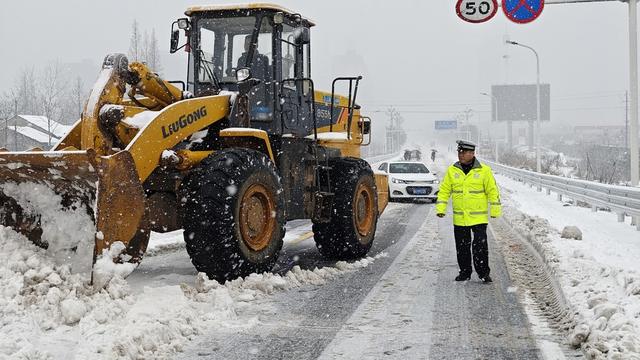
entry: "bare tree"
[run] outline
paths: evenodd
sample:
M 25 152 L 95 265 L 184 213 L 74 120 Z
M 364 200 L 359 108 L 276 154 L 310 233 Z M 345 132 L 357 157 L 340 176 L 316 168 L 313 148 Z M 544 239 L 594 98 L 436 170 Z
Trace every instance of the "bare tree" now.
M 25 68 L 19 74 L 15 88 L 12 91 L 12 97 L 14 101 L 17 101 L 17 112 L 25 114 L 37 114 L 39 110 L 38 107 L 38 103 L 36 86 L 37 82 L 34 68 Z
M 16 83 L 16 86 L 12 89 L 5 93 L 4 97 L 7 109 L 8 115 L 10 117 L 14 117 L 18 115 L 21 104 L 20 88 L 19 83 Z M 7 120 L 4 124 L 4 140 L 6 148 L 10 149 L 8 135 L 8 131 L 10 124 L 7 117 Z M 16 127 L 17 123 L 13 121 L 14 130 L 13 143 L 14 145 L 12 150 L 17 149 L 18 143 L 17 129 Z
M 2 147 L 7 148 L 8 144 L 8 126 L 9 120 L 13 115 L 14 112 L 13 107 L 13 102 L 9 94 L 4 94 L 0 99 L 0 124 L 2 127 L 2 133 L 0 137 L 0 142 L 2 143 Z
M 138 23 L 136 19 L 133 20 L 130 41 L 129 50 L 128 54 L 130 62 L 137 61 L 142 61 L 143 52 L 143 45 L 139 28 Z
M 155 29 L 153 29 L 150 37 L 148 41 L 148 45 L 146 48 L 146 55 L 145 59 L 150 69 L 156 73 L 161 73 L 162 67 L 160 61 L 160 55 L 157 38 L 156 39 Z
M 142 52 L 141 57 L 139 60 L 145 63 L 153 72 L 157 73 L 161 72 L 160 56 L 159 52 L 157 39 L 155 34 L 155 30 L 153 29 L 150 36 L 145 29 L 142 42 Z
M 140 61 L 144 63 L 148 63 L 149 52 L 150 44 L 149 35 L 146 29 L 143 33 L 142 39 L 141 54 L 139 61 Z
M 48 145 L 51 145 L 51 134 L 55 129 L 55 124 L 61 121 L 63 115 L 62 104 L 64 91 L 67 84 L 62 77 L 59 63 L 57 61 L 49 64 L 42 72 L 42 78 L 39 84 L 38 98 L 40 102 L 42 110 L 42 114 L 47 118 L 47 130 L 49 138 Z
M 584 155 L 578 166 L 578 172 L 580 177 L 587 180 L 597 181 L 603 183 L 616 184 L 628 179 L 627 174 L 624 172 L 625 166 L 629 164 L 626 162 L 627 156 L 623 149 L 613 146 L 592 145 L 583 147 Z
M 71 91 L 71 97 L 73 102 L 75 115 L 81 116 L 86 99 L 86 92 L 85 92 L 82 80 L 80 77 L 76 77 L 76 80 L 73 87 Z M 73 119 L 75 122 L 75 117 Z

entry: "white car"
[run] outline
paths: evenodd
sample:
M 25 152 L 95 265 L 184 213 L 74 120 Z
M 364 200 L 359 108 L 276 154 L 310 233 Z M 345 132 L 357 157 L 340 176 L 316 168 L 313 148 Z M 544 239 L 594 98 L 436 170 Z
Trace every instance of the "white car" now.
M 435 203 L 439 189 L 439 181 L 435 173 L 432 173 L 422 162 L 408 161 L 383 162 L 378 168 L 378 170 L 388 175 L 389 196 L 390 200 L 403 199 L 430 199 Z

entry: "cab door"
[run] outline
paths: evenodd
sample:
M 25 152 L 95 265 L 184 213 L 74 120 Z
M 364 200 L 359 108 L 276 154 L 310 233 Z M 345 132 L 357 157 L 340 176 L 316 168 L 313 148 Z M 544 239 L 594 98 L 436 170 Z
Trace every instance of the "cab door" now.
M 279 35 L 280 37 L 276 67 L 280 78 L 280 116 L 283 134 L 291 134 L 295 136 L 303 137 L 313 133 L 313 126 L 312 107 L 313 97 L 312 88 L 309 81 L 304 79 L 310 78 L 309 67 L 309 43 L 299 43 L 299 34 L 302 28 L 297 28 L 291 23 L 286 22 L 281 25 Z

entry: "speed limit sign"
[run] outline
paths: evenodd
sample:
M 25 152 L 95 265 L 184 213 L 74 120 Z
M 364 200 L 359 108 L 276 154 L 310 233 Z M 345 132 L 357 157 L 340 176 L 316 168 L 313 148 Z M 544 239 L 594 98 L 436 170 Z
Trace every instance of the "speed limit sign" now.
M 497 0 L 458 0 L 456 6 L 456 11 L 458 16 L 465 21 L 473 23 L 479 23 L 487 21 L 493 17 L 496 13 L 498 8 Z

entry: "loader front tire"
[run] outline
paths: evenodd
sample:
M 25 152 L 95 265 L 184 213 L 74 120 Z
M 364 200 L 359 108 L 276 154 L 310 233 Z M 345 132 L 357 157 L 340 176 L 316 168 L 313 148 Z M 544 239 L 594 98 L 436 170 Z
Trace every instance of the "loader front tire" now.
M 340 260 L 345 260 L 359 258 L 365 256 L 372 246 L 378 218 L 377 195 L 375 180 L 371 169 L 368 163 L 361 159 L 353 158 L 338 158 L 329 162 L 332 168 L 330 178 L 334 199 L 330 222 L 318 222 L 313 224 L 314 239 L 319 252 L 326 258 Z
M 187 250 L 196 269 L 207 274 L 209 278 L 222 282 L 236 278 L 246 276 L 254 272 L 263 272 L 271 270 L 283 245 L 284 229 L 284 200 L 281 182 L 274 164 L 265 154 L 249 149 L 227 149 L 215 153 L 200 164 L 182 183 L 180 211 L 184 229 L 184 236 Z

